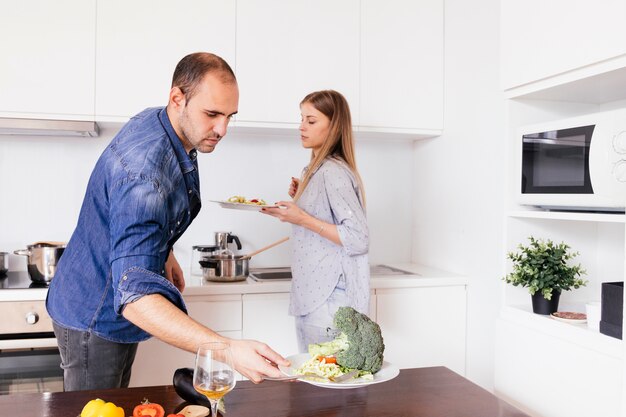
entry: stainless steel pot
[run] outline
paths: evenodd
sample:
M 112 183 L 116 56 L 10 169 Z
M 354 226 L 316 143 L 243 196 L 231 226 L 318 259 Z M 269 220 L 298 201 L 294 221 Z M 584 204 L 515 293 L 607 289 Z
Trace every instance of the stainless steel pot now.
M 247 278 L 249 271 L 249 256 L 214 255 L 206 256 L 200 262 L 203 272 L 204 279 L 216 282 L 233 282 L 245 280 Z
M 8 255 L 10 255 L 6 252 L 0 252 L 0 277 L 2 277 L 7 274 L 8 270 Z
M 13 254 L 27 256 L 27 269 L 32 281 L 38 283 L 49 283 L 55 275 L 57 264 L 65 248 L 65 244 L 57 244 L 42 242 L 31 245 L 27 245 L 27 249 L 15 250 Z

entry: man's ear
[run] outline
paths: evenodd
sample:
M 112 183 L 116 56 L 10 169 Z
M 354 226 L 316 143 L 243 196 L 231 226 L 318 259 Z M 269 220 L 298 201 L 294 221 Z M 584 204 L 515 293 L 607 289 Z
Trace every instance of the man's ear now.
M 186 99 L 185 95 L 179 87 L 172 87 L 170 91 L 169 98 L 170 104 L 171 102 L 174 107 L 174 108 L 179 109 L 184 107 L 186 103 Z

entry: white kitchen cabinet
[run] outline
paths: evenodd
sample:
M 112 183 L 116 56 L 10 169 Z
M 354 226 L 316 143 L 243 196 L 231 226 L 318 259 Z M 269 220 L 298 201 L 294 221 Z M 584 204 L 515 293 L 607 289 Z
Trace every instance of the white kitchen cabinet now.
M 29 1 L 4 1 L 0 7 L 0 72 L 0 115 L 4 117 L 57 118 L 76 120 L 94 120 L 95 53 L 96 0 L 61 0 L 57 1 L 33 0 Z
M 622 0 L 608 0 L 600 2 L 591 2 L 583 0 L 556 0 L 550 1 L 531 0 L 527 1 L 501 1 L 501 39 L 502 83 L 505 90 L 511 89 L 535 82 L 542 82 L 547 78 L 562 75 L 626 54 L 626 27 L 623 23 L 626 12 L 626 3 Z
M 294 317 L 288 314 L 289 298 L 289 293 L 266 293 L 264 294 L 245 294 L 242 296 L 243 300 L 243 339 L 255 339 L 266 343 L 273 349 L 283 356 L 287 356 L 298 353 L 298 345 L 296 335 Z
M 444 0 L 424 0 L 413 2 L 401 0 L 392 0 L 384 2 L 377 0 L 363 0 L 361 4 L 360 111 L 359 130 L 372 130 L 379 128 L 407 129 L 411 131 L 443 129 L 444 59 Z
M 621 348 L 614 354 L 609 354 L 574 343 L 560 337 L 560 326 L 564 324 L 544 317 L 545 328 L 528 327 L 524 322 L 520 323 L 513 320 L 498 320 L 496 338 L 495 377 L 496 395 L 506 400 L 532 415 L 546 417 L 585 417 L 592 416 L 615 417 L 621 416 L 623 382 Z
M 194 367 L 195 357 L 194 353 L 184 351 L 164 343 L 155 338 L 153 338 L 145 342 L 140 343 L 132 370 L 130 386 L 140 386 L 171 385 L 173 376 L 176 369 L 186 367 Z M 224 336 L 240 340 L 242 336 L 242 308 L 241 295 L 230 295 L 190 296 L 185 298 L 189 316 L 200 323 Z
M 130 2 L 122 0 L 98 1 L 96 48 L 97 52 L 96 113 L 99 120 L 123 121 L 148 107 L 167 105 L 173 72 L 178 61 L 189 53 L 204 51 L 220 55 L 235 69 L 235 11 L 237 2 L 228 0 L 186 0 L 174 2 L 163 0 L 138 0 Z
M 351 106 L 354 124 L 358 124 L 359 82 L 359 0 L 349 0 L 338 2 L 330 0 L 323 0 L 312 3 L 302 0 L 289 1 L 279 0 L 260 1 L 252 0 L 238 0 L 237 5 L 237 46 L 236 71 L 240 88 L 240 103 L 236 126 L 243 126 L 270 123 L 277 127 L 282 125 L 295 126 L 300 122 L 299 104 L 306 94 L 316 90 L 335 89 L 343 94 Z
M 381 328 L 385 343 L 385 359 L 401 368 L 408 368 L 432 366 L 446 366 L 461 375 L 465 375 L 466 313 L 466 290 L 465 285 L 391 289 L 376 289 L 377 308 L 376 319 Z

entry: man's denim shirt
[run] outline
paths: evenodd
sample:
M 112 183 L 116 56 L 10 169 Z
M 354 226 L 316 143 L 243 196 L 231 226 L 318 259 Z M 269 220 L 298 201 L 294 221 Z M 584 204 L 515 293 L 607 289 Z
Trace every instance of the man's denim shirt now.
M 149 334 L 125 319 L 121 314 L 125 305 L 147 294 L 160 294 L 186 313 L 186 308 L 180 292 L 164 276 L 164 265 L 174 243 L 187 228 L 200 209 L 199 178 L 195 149 L 187 154 L 172 126 L 164 108 L 152 108 L 145 110 L 130 120 L 114 138 L 98 160 L 90 178 L 76 228 L 61 258 L 48 292 L 47 309 L 52 319 L 63 327 L 90 332 L 108 340 L 124 343 L 138 342 L 150 338 Z

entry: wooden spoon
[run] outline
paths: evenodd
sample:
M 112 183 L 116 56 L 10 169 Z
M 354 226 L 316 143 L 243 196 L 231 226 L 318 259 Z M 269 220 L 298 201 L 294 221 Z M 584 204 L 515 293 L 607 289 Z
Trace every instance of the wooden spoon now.
M 243 257 L 239 259 L 250 259 L 251 257 L 256 255 L 264 251 L 274 247 L 285 242 L 290 239 L 288 238 L 290 237 L 285 237 L 271 244 L 261 248 L 255 251 L 243 256 Z

